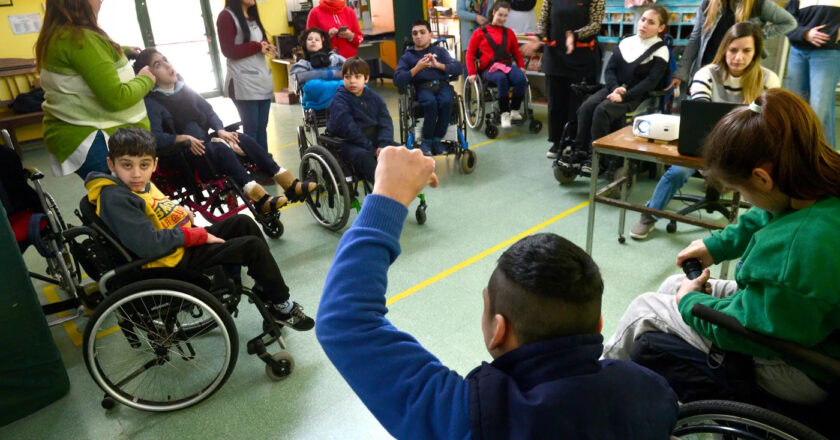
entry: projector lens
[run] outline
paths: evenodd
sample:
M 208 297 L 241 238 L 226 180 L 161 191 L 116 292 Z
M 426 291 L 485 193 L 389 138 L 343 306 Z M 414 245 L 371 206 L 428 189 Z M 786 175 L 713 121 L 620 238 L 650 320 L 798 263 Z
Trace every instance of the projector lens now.
M 650 132 L 650 123 L 644 120 L 639 122 L 637 128 L 640 133 L 647 134 Z

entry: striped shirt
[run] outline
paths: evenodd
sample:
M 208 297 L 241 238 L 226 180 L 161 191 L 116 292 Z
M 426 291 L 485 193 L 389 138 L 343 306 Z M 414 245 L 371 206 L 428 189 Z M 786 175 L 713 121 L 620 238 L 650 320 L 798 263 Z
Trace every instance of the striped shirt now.
M 741 78 L 728 75 L 724 72 L 720 71 L 716 65 L 707 65 L 697 71 L 693 78 L 689 88 L 690 97 L 692 100 L 733 103 L 743 103 L 743 95 L 741 82 Z M 781 82 L 778 76 L 772 71 L 762 66 L 764 76 L 764 89 L 781 87 Z

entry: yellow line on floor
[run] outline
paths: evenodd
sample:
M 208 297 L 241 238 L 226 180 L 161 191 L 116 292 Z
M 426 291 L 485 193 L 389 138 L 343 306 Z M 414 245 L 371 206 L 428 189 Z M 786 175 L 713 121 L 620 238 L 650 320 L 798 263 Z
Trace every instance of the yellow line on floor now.
M 74 346 L 81 346 L 83 337 L 74 321 L 67 321 L 61 324 Z M 48 285 L 43 288 L 44 295 L 48 302 L 52 303 L 56 303 L 60 301 L 60 299 L 56 291 L 56 285 Z M 66 310 L 57 314 L 58 317 L 63 317 L 69 314 Z
M 470 146 L 470 149 L 474 149 L 491 143 L 512 137 L 521 133 L 517 131 L 515 132 L 509 133 L 500 137 L 498 137 L 494 139 L 490 139 L 486 141 Z
M 426 287 L 463 269 L 498 251 L 507 247 L 526 236 L 530 235 L 563 218 L 587 206 L 590 201 L 585 201 L 555 216 L 492 247 L 472 257 L 433 276 L 410 288 L 391 297 L 386 300 L 386 305 L 389 306 L 421 290 Z

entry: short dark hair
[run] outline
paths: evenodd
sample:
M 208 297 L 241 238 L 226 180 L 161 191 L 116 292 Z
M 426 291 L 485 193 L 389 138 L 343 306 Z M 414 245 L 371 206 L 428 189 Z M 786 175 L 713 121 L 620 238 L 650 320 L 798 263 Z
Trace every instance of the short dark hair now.
M 430 23 L 426 20 L 419 19 L 421 20 L 419 20 L 414 21 L 411 25 L 410 30 L 417 26 L 424 26 L 430 33 L 431 31 L 431 27 Z
M 358 57 L 353 57 L 346 60 L 342 66 L 341 73 L 342 77 L 349 74 L 360 74 L 367 78 L 369 77 L 370 72 L 370 68 L 367 62 Z
M 147 48 L 140 52 L 136 57 L 133 64 L 133 69 L 136 75 L 143 67 L 145 67 L 149 65 L 154 54 L 160 53 L 154 48 Z
M 517 242 L 502 254 L 487 286 L 491 316 L 499 313 L 508 319 L 518 342 L 523 345 L 569 335 L 597 332 L 600 317 L 601 301 L 604 286 L 598 267 L 588 254 L 571 242 L 555 234 L 543 233 L 526 237 Z
M 331 40 L 327 32 L 319 28 L 313 27 L 307 29 L 302 32 L 298 39 L 299 44 L 302 49 L 304 54 L 308 54 L 306 47 L 306 41 L 310 33 L 318 33 L 322 38 L 322 49 L 328 51 L 332 50 L 331 44 Z
M 150 131 L 137 127 L 130 126 L 117 129 L 108 141 L 108 156 L 112 161 L 116 161 L 119 157 L 126 156 L 131 156 L 138 157 L 147 156 L 156 157 L 156 142 L 155 138 Z

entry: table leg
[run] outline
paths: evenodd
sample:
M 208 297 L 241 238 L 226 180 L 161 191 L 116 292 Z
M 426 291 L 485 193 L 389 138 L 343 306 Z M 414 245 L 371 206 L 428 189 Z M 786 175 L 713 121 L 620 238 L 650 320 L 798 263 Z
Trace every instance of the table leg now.
M 629 161 L 627 158 L 623 158 L 622 169 L 625 170 L 625 179 L 620 186 L 620 196 L 622 201 L 626 202 L 628 197 L 629 176 Z M 619 214 L 618 241 L 623 244 L 625 240 L 624 234 L 626 217 L 626 208 L 622 207 Z
M 730 214 L 728 220 L 730 224 L 736 223 L 738 217 L 740 205 L 740 192 L 734 191 L 732 195 L 732 202 L 730 208 Z M 721 279 L 728 279 L 729 261 L 724 261 L 721 265 L 719 277 Z
M 588 216 L 586 242 L 586 251 L 591 257 L 592 251 L 592 245 L 594 228 L 595 208 L 595 196 L 597 188 L 598 176 L 600 170 L 599 157 L 600 156 L 597 150 L 593 149 L 591 169 L 589 199 Z

